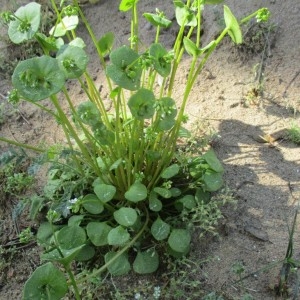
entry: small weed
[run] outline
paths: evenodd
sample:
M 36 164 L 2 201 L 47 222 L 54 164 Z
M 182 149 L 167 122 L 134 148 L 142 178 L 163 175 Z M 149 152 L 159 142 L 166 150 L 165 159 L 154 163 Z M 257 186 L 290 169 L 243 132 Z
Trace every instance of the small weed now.
M 294 122 L 292 122 L 290 126 L 287 130 L 287 136 L 289 140 L 298 145 L 300 145 L 300 126 Z

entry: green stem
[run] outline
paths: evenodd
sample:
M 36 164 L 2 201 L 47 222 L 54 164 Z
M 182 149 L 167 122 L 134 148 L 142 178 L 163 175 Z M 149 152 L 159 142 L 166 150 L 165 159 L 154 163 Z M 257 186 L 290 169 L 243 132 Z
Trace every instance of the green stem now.
M 22 148 L 35 151 L 36 152 L 43 153 L 47 151 L 46 149 L 37 148 L 37 147 L 22 143 L 12 140 L 2 137 L 0 137 L 0 141 L 16 146 Z
M 69 266 L 64 266 L 67 273 L 70 279 L 72 285 L 74 289 L 75 295 L 75 299 L 77 300 L 81 300 L 80 293 L 75 279 L 74 275 Z

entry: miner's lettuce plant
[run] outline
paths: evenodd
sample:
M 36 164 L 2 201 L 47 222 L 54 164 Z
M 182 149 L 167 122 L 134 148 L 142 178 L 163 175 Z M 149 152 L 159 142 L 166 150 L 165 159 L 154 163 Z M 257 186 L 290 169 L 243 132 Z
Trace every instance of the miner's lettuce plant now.
M 175 257 L 185 256 L 190 250 L 191 232 L 179 218 L 183 211 L 185 216 L 196 207 L 210 202 L 209 194 L 219 189 L 222 185 L 223 168 L 212 149 L 205 152 L 187 156 L 177 151 L 179 138 L 184 139 L 189 137 L 189 131 L 183 127 L 187 119 L 185 109 L 194 83 L 212 53 L 226 35 L 230 36 L 235 44 L 242 43 L 241 25 L 254 17 L 259 21 L 265 21 L 269 17 L 267 9 L 260 9 L 239 22 L 228 7 L 224 5 L 224 18 L 226 26 L 216 39 L 203 47 L 201 43 L 201 22 L 203 9 L 206 4 L 217 4 L 223 0 L 173 1 L 179 30 L 172 49 L 166 49 L 160 40 L 161 28 L 169 28 L 172 24 L 160 10 L 142 15 L 157 29 L 153 41 L 146 50 L 139 50 L 139 27 L 137 9 L 138 0 L 121 0 L 119 8 L 132 14 L 130 44 L 114 48 L 114 35 L 110 32 L 101 37 L 96 37 L 76 0 L 70 5 L 65 5 L 63 0 L 58 7 L 55 1 L 50 1 L 58 18 L 49 33 L 40 32 L 41 6 L 33 2 L 19 8 L 15 13 L 6 12 L 1 15 L 8 26 L 8 31 L 11 41 L 18 44 L 31 39 L 36 39 L 45 55 L 19 62 L 12 76 L 13 89 L 8 97 L 9 102 L 17 102 L 21 99 L 32 103 L 55 118 L 65 135 L 66 145 L 41 149 L 33 145 L 21 144 L 0 136 L 0 140 L 42 153 L 42 161 L 51 162 L 43 197 L 33 197 L 29 214 L 35 217 L 43 206 L 48 207 L 47 222 L 42 223 L 37 233 L 37 242 L 45 249 L 41 259 L 47 262 L 36 270 L 24 286 L 24 299 L 61 299 L 72 284 L 76 300 L 81 298 L 78 283 L 107 270 L 113 275 L 124 275 L 132 269 L 138 274 L 155 272 L 159 265 L 159 253 L 166 251 Z M 88 60 L 84 41 L 75 33 L 80 20 L 86 26 L 99 57 L 113 109 L 106 111 L 102 96 L 87 70 Z M 176 94 L 175 78 L 185 52 L 191 57 L 189 71 L 183 96 L 178 107 L 174 98 Z M 73 274 L 71 266 L 73 261 L 87 261 L 99 254 L 98 247 L 103 248 L 103 266 L 87 275 Z M 68 80 L 77 80 L 86 95 L 86 101 L 75 106 L 66 86 Z M 58 98 L 59 91 L 64 97 L 70 112 L 64 110 Z M 50 109 L 40 100 L 48 99 L 53 103 L 55 109 Z M 68 275 L 67 279 L 54 263 L 60 263 Z M 105 58 L 109 55 L 109 63 Z

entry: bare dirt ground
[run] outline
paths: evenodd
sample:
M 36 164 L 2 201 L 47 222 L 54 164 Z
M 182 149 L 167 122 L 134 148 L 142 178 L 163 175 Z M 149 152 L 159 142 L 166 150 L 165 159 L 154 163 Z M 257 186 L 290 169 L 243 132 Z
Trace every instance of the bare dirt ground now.
M 286 130 L 293 121 L 300 125 L 299 113 L 300 107 L 300 66 L 299 62 L 300 48 L 300 1 L 261 0 L 253 1 L 227 0 L 226 3 L 238 17 L 245 16 L 260 7 L 268 7 L 272 14 L 269 28 L 250 25 L 243 30 L 247 38 L 242 46 L 234 47 L 229 40 L 225 40 L 212 57 L 194 87 L 187 110 L 191 124 L 196 124 L 202 130 L 214 129 L 215 135 L 212 144 L 226 171 L 224 176 L 226 185 L 233 193 L 238 202 L 235 210 L 231 207 L 224 209 L 224 217 L 221 224 L 218 238 L 199 239 L 195 237 L 189 259 L 198 263 L 209 258 L 209 262 L 202 264 L 200 268 L 193 272 L 193 278 L 202 281 L 198 288 L 207 292 L 215 291 L 225 299 L 241 299 L 246 292 L 252 295 L 253 299 L 283 299 L 276 295 L 274 289 L 278 282 L 281 263 L 264 272 L 258 272 L 285 257 L 288 243 L 289 231 L 300 197 L 300 148 L 287 139 Z M 38 144 L 44 141 L 48 143 L 59 140 L 58 126 L 37 110 L 24 103 L 18 111 L 12 112 L 7 105 L 1 128 L 1 135 L 23 142 Z M 94 5 L 84 5 L 85 13 L 98 37 L 111 30 L 117 34 L 116 47 L 127 42 L 129 35 L 129 15 L 118 12 L 118 1 L 102 0 Z M 0 276 L 0 299 L 19 299 L 22 286 L 39 261 L 37 249 L 28 247 L 16 252 L 11 263 Z M 222 6 L 209 6 L 204 13 L 204 34 L 202 40 L 204 46 L 220 31 L 222 24 Z M 172 0 L 140 0 L 140 12 L 154 12 L 156 7 L 165 12 L 169 18 L 174 18 Z M 9 210 L 2 209 L 0 216 L 1 234 L 2 246 L 17 235 Z M 141 39 L 146 43 L 154 38 L 155 30 L 141 17 L 140 22 Z M 235 262 L 241 262 L 245 269 L 243 276 L 257 272 L 243 281 L 243 285 L 232 283 L 239 278 L 231 270 Z M 89 50 L 91 70 L 100 86 L 101 76 L 94 51 Z M 178 96 L 182 91 L 188 64 L 187 56 L 177 81 Z M 163 34 L 162 41 L 167 47 L 171 46 L 175 38 L 176 30 L 172 28 Z M 294 256 L 299 259 L 300 255 L 299 224 L 294 237 Z M 0 93 L 6 95 L 10 85 L 5 74 L 1 74 Z M 75 101 L 81 101 L 79 90 L 72 86 Z M 300 299 L 297 291 L 289 294 L 286 299 Z M 25 229 L 27 220 L 18 220 L 18 226 Z M 196 299 L 187 291 L 184 299 Z M 79 29 L 82 38 L 86 35 L 85 30 Z M 291 284 L 290 288 L 297 288 Z

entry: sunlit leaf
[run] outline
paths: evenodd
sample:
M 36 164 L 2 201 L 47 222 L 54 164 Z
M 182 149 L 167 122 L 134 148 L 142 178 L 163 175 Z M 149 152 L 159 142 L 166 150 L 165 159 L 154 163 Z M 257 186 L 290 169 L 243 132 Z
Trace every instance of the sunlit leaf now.
M 9 23 L 8 34 L 12 42 L 18 44 L 24 41 L 31 39 L 35 34 L 38 30 L 40 24 L 41 6 L 39 3 L 31 2 L 24 6 L 21 6 L 15 13 L 17 18 Z
M 51 300 L 59 300 L 63 298 L 68 291 L 68 287 L 66 279 L 63 273 L 59 270 L 50 262 L 47 263 L 37 268 L 32 274 L 30 278 L 26 281 L 23 292 L 23 299 L 26 300 L 40 299 Z
M 18 91 L 23 98 L 29 99 L 33 101 L 37 101 L 45 99 L 54 94 L 60 91 L 64 85 L 65 81 L 65 76 L 63 72 L 59 69 L 58 63 L 56 59 L 48 56 L 43 56 L 39 57 L 35 57 L 18 63 L 17 67 L 16 67 L 12 76 L 12 82 L 14 86 Z
M 177 23 L 180 25 L 178 26 L 189 26 L 196 27 L 197 25 L 197 19 L 193 11 L 189 8 L 181 1 L 174 0 L 174 4 L 176 8 L 175 11 Z
M 202 156 L 209 165 L 211 169 L 217 172 L 221 172 L 220 173 L 224 172 L 224 169 L 221 163 L 217 157 L 213 149 L 210 149 Z
M 155 102 L 155 97 L 152 91 L 142 88 L 135 93 L 135 94 L 131 96 L 128 102 L 128 105 L 131 112 L 134 117 L 140 120 L 147 119 L 151 118 L 154 114 L 155 110 L 154 106 Z
M 139 0 L 121 0 L 119 7 L 119 10 L 124 12 L 127 11 L 133 7 Z
M 77 26 L 79 22 L 79 20 L 78 16 L 74 15 L 70 15 L 72 16 L 67 16 L 63 17 L 63 18 L 60 23 L 59 23 L 51 29 L 49 33 L 55 37 L 60 37 L 65 35 L 67 31 L 74 30 Z
M 224 18 L 226 26 L 229 30 L 228 33 L 230 36 L 233 42 L 237 44 L 241 44 L 243 40 L 242 33 L 238 22 L 234 15 L 232 13 L 228 6 L 224 5 Z
M 166 17 L 155 14 L 149 13 L 144 13 L 143 15 L 151 24 L 155 26 L 159 26 L 165 28 L 169 28 L 172 23 L 172 21 L 168 20 Z

